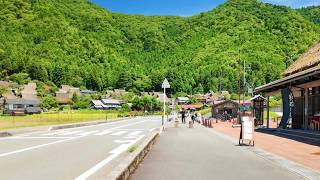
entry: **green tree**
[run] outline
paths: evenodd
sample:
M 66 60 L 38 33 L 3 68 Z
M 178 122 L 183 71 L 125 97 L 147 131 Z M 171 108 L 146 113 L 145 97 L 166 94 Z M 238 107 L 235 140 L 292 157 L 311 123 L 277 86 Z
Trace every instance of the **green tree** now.
M 41 107 L 49 110 L 53 108 L 57 108 L 58 107 L 58 103 L 56 99 L 57 98 L 51 97 L 44 97 L 42 100 Z
M 17 73 L 12 75 L 8 78 L 12 81 L 15 82 L 16 82 L 20 85 L 26 84 L 31 81 L 31 80 L 28 74 L 26 73 Z

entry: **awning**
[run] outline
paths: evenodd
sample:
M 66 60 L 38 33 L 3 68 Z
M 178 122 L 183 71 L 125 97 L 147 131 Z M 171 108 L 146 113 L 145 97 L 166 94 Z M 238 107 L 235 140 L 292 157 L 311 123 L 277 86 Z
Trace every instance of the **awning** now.
M 291 75 L 283 78 L 264 85 L 256 88 L 253 93 L 271 92 L 288 87 L 288 86 L 297 87 L 298 85 L 313 81 L 318 80 L 320 79 L 320 66 L 317 66 L 312 68 L 296 73 Z

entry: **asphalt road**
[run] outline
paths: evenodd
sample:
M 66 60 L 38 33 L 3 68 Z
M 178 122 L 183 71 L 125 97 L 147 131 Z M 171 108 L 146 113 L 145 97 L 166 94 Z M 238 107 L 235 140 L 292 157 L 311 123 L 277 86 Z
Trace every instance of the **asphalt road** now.
M 125 154 L 129 147 L 136 143 L 140 142 L 149 135 L 161 125 L 161 117 L 139 117 L 133 119 L 97 125 L 62 130 L 52 131 L 44 131 L 18 135 L 13 137 L 5 138 L 0 138 L 0 180 L 15 180 L 28 179 L 33 180 L 54 179 L 65 180 L 74 179 L 78 180 L 85 179 L 97 179 L 102 178 L 103 174 Z

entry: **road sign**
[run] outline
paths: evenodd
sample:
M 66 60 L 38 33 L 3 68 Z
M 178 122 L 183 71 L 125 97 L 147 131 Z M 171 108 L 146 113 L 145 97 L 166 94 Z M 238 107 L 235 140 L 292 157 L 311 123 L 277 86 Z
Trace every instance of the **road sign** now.
M 162 84 L 162 88 L 170 88 L 170 85 L 167 79 L 165 77 L 165 79 Z
M 166 108 L 166 88 L 170 88 L 170 85 L 167 79 L 165 77 L 165 79 L 162 84 L 162 87 L 164 91 L 163 96 L 164 103 L 163 104 L 163 116 L 162 121 L 163 131 L 165 128 L 165 123 L 164 119 L 166 114 L 165 112 L 166 112 L 165 106 Z

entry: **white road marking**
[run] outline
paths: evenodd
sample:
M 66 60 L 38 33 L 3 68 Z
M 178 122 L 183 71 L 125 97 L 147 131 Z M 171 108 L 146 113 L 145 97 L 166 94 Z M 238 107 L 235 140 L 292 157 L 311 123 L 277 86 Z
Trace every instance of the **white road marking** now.
M 69 131 L 64 130 L 60 130 L 58 131 L 53 132 L 44 134 L 41 135 L 46 136 L 57 135 L 57 134 L 69 132 Z
M 148 130 L 151 132 L 153 131 L 158 128 L 153 128 Z
M 104 135 L 114 132 L 109 130 L 105 130 L 99 133 L 93 134 L 96 135 Z
M 114 142 L 119 143 L 129 143 L 133 141 L 131 140 L 114 140 Z
M 103 160 L 94 166 L 90 169 L 85 172 L 76 178 L 74 179 L 77 180 L 84 180 L 88 178 L 90 176 L 96 172 L 111 161 L 112 160 L 118 156 L 123 152 L 125 151 L 131 146 L 136 143 L 144 137 L 143 134 L 136 139 L 131 142 L 131 143 L 123 145 L 121 145 L 117 148 L 109 153 L 113 154 L 112 155 Z
M 26 136 L 22 137 L 11 137 L 11 139 L 62 139 L 71 138 L 73 137 L 58 136 L 33 136 L 35 137 L 31 136 L 24 137 Z
M 55 144 L 69 141 L 79 138 L 81 138 L 81 136 L 77 137 L 56 141 L 49 143 L 39 145 L 26 148 L 14 151 L 1 154 L 0 153 L 0 157 L 8 156 L 9 155 L 16 154 L 22 152 L 36 149 L 47 146 Z
M 87 137 L 85 136 L 79 136 L 71 138 L 52 142 L 50 143 L 42 144 L 21 149 L 5 153 L 0 154 L 0 157 L 3 157 L 15 154 L 22 152 L 28 151 L 36 149 L 43 147 L 44 147 L 55 144 L 66 142 L 77 139 L 84 137 Z M 127 124 L 120 126 L 108 129 L 109 130 L 122 129 L 120 128 L 131 126 L 137 124 L 143 123 L 149 120 L 144 120 L 142 121 L 135 122 L 133 123 Z M 59 134 L 61 131 L 62 130 L 59 130 Z M 35 133 L 31 133 L 33 134 L 37 134 Z M 140 135 L 141 139 L 143 136 L 141 137 Z M 109 122 L 108 124 L 110 124 Z M 104 125 L 106 125 L 105 123 Z M 36 132 L 38 133 L 40 132 Z M 10 138 L 12 138 L 11 136 Z
M 59 134 L 56 135 L 70 135 L 80 133 L 84 131 L 80 130 L 79 130 L 77 131 L 66 132 Z
M 135 136 L 140 134 L 141 133 L 143 132 L 141 131 L 136 131 L 129 133 L 128 136 Z
M 122 138 L 130 139 L 134 139 L 138 136 L 127 136 L 125 137 Z
M 109 134 L 113 136 L 117 135 L 121 135 L 127 133 L 129 131 L 120 131 L 116 132 L 111 134 Z
M 97 132 L 99 131 L 89 131 L 87 132 L 79 133 L 78 135 L 84 136 L 92 134 Z

